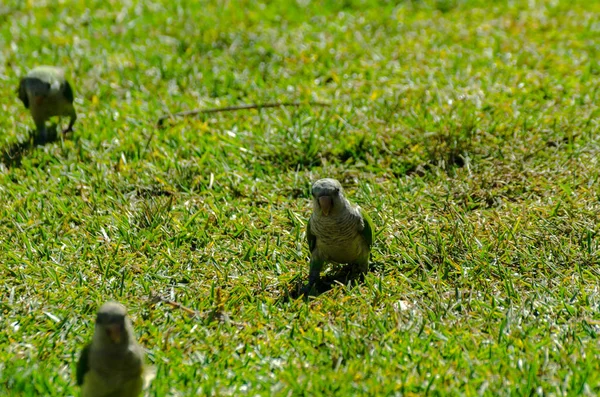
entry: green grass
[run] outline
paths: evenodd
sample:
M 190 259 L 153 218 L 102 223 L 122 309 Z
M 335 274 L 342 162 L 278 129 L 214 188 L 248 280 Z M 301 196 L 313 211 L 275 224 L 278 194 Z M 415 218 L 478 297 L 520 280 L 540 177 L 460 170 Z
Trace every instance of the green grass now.
M 95 311 L 105 300 L 116 299 L 128 306 L 138 335 L 158 373 L 150 392 L 152 396 L 225 395 L 535 395 L 599 395 L 600 387 L 599 122 L 600 67 L 598 49 L 600 1 L 506 1 L 454 0 L 389 2 L 363 1 L 198 2 L 187 0 L 55 2 L 7 0 L 0 7 L 1 138 L 0 197 L 0 395 L 77 396 L 74 373 L 78 352 L 91 337 Z M 337 286 L 310 301 L 284 299 L 295 282 L 308 276 L 308 253 L 303 234 L 310 211 L 309 184 L 322 176 L 340 179 L 350 199 L 370 212 L 378 231 L 371 271 L 361 285 Z M 68 68 L 79 115 L 74 134 L 42 147 L 27 146 L 33 122 L 14 94 L 20 76 L 39 63 Z M 155 129 L 156 120 L 166 112 L 272 101 L 325 101 L 332 105 L 223 113 L 170 121 L 164 130 Z M 203 313 L 195 318 L 165 303 L 152 303 L 155 294 Z M 9 160 L 8 151 L 24 146 L 21 158 Z M 217 321 L 209 313 L 222 310 L 231 321 Z

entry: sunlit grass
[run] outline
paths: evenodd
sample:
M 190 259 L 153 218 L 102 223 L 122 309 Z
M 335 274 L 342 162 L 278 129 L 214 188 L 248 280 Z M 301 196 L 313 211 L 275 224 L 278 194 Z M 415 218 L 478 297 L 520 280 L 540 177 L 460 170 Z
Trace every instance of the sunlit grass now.
M 149 393 L 154 396 L 221 395 L 417 395 L 430 394 L 491 395 L 596 395 L 600 392 L 598 198 L 598 93 L 600 74 L 597 51 L 600 2 L 408 1 L 396 5 L 372 1 L 318 2 L 72 1 L 9 1 L 0 6 L 1 80 L 0 246 L 0 390 L 7 395 L 78 395 L 73 372 L 79 351 L 91 336 L 95 311 L 102 302 L 115 298 L 128 306 L 139 338 L 159 373 Z M 289 292 L 308 271 L 305 223 L 310 213 L 309 192 L 311 181 L 325 176 L 340 179 L 352 201 L 366 209 L 378 227 L 371 272 L 359 286 L 338 286 L 310 301 L 288 299 Z M 33 122 L 14 94 L 20 76 L 39 63 L 65 66 L 74 86 L 79 117 L 73 134 L 39 148 L 28 144 Z M 155 128 L 159 116 L 182 110 L 279 101 L 325 102 L 331 105 L 219 113 L 169 121 L 164 129 Z M 200 313 L 195 317 L 167 303 L 156 303 L 156 295 Z

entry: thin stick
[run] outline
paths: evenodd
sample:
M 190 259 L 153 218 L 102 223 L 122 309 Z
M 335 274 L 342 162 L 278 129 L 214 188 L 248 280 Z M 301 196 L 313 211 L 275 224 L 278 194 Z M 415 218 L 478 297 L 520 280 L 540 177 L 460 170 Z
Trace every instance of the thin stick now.
M 158 295 L 153 295 L 151 298 L 152 301 L 165 303 L 175 308 L 182 310 L 187 313 L 192 317 L 196 316 L 200 317 L 200 313 L 183 305 L 180 303 L 163 298 Z
M 234 111 L 252 109 L 259 109 L 281 107 L 298 107 L 307 105 L 308 106 L 331 106 L 327 103 L 315 102 L 279 102 L 275 103 L 253 104 L 243 105 L 204 109 L 197 109 L 170 114 L 161 116 L 157 122 L 157 127 L 162 127 L 165 120 L 176 117 L 186 117 L 201 114 L 205 114 L 221 112 Z

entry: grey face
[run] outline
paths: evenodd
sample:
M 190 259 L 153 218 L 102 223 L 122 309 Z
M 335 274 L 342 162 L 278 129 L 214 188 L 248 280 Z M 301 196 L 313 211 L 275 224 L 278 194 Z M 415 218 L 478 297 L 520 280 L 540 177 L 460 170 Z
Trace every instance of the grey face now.
M 101 307 L 96 318 L 96 332 L 100 338 L 107 342 L 115 344 L 119 344 L 127 340 L 127 334 L 126 319 L 127 313 L 125 307 L 115 302 L 108 302 Z
M 29 93 L 35 97 L 45 96 L 49 94 L 53 87 L 50 83 L 41 80 L 37 78 L 26 78 L 25 81 L 26 88 Z
M 312 193 L 316 207 L 318 207 L 322 212 L 324 216 L 328 216 L 336 207 L 340 205 L 340 198 L 343 194 L 343 189 L 341 185 L 336 179 L 326 178 L 315 182 L 312 187 Z

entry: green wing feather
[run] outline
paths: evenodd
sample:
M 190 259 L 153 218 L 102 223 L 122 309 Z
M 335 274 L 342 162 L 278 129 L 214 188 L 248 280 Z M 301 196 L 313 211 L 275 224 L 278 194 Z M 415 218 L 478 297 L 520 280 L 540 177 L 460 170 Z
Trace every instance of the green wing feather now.
M 308 245 L 309 247 L 309 251 L 311 254 L 316 245 L 316 237 L 311 231 L 311 222 L 312 216 L 308 221 L 307 225 L 307 229 L 306 233 Z
M 361 233 L 370 248 L 372 246 L 374 238 L 374 227 L 373 222 L 369 215 L 364 211 L 361 209 L 359 209 L 360 213 L 363 218 L 364 223 L 364 227 Z
M 89 370 L 89 356 L 90 344 L 84 347 L 81 353 L 78 363 L 77 362 L 76 375 L 77 385 L 81 386 L 83 383 L 85 375 Z
M 25 86 L 24 79 L 21 79 L 19 86 L 17 91 L 19 99 L 23 102 L 24 106 L 28 109 L 29 107 L 29 102 Z
M 65 97 L 70 103 L 73 103 L 74 99 L 74 96 L 72 88 L 69 82 L 65 81 L 63 84 L 62 90 Z

